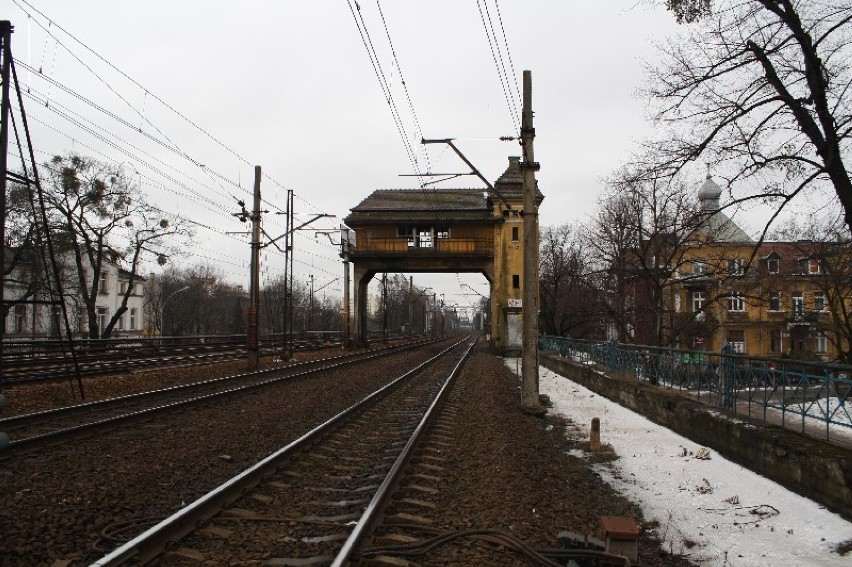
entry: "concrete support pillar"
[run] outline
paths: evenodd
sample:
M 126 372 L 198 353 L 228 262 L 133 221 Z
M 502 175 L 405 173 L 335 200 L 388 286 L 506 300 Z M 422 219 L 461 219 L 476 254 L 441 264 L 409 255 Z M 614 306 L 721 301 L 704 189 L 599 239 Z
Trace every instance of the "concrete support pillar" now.
M 375 274 L 375 271 L 355 263 L 353 272 L 354 288 L 354 341 L 356 346 L 365 348 L 369 346 L 367 327 L 367 292 L 369 283 Z

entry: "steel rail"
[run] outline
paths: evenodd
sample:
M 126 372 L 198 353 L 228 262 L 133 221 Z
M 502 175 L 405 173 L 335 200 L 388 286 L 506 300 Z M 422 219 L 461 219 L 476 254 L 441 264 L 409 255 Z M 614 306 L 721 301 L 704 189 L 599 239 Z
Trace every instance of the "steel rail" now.
M 467 338 L 455 343 L 352 405 L 224 483 L 90 565 L 90 567 L 110 567 L 124 564 L 131 560 L 135 563 L 145 564 L 164 551 L 179 546 L 180 539 L 192 531 L 196 525 L 203 526 L 225 505 L 261 482 L 264 476 L 283 461 L 325 435 L 334 427 L 388 393 L 403 381 L 419 372 L 463 343 Z
M 446 393 L 475 344 L 475 340 L 469 345 L 467 350 L 458 362 L 446 380 L 433 401 L 425 412 L 418 425 L 377 490 L 375 494 L 332 563 L 330 567 L 342 567 L 349 562 L 349 557 L 366 534 L 372 529 L 386 501 L 392 495 L 392 489 L 397 483 L 403 471 L 433 414 L 436 408 L 443 400 Z

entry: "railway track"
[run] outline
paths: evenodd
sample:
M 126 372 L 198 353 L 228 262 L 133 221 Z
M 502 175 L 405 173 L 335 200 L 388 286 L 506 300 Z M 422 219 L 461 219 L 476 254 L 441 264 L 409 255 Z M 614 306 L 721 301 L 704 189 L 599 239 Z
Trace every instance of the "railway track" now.
M 173 345 L 170 339 L 143 339 L 91 345 L 83 344 L 76 352 L 81 375 L 85 377 L 146 370 L 159 367 L 207 364 L 244 359 L 247 355 L 244 336 L 240 339 L 212 337 L 203 341 L 176 341 Z M 67 380 L 74 371 L 70 354 L 64 351 L 60 343 L 41 351 L 31 351 L 19 346 L 9 349 L 14 353 L 3 357 L 2 364 L 3 382 L 7 385 Z M 295 338 L 286 346 L 296 352 L 301 352 L 341 346 L 341 339 L 336 336 L 326 337 L 321 335 L 313 338 Z M 282 345 L 279 339 L 261 339 L 258 349 L 261 356 L 282 355 Z M 393 336 L 388 339 L 396 341 L 399 337 Z
M 129 564 L 184 565 L 212 564 L 289 566 L 458 565 L 524 565 L 565 566 L 569 560 L 586 560 L 575 565 L 629 565 L 625 558 L 590 549 L 534 549 L 509 533 L 481 527 L 451 531 L 436 529 L 443 512 L 435 497 L 445 488 L 446 458 L 444 452 L 454 432 L 454 416 L 464 409 L 465 401 L 454 395 L 453 385 L 473 344 L 466 340 L 452 346 L 363 399 L 124 544 L 91 565 L 101 567 Z
M 94 563 L 98 566 L 145 563 L 157 558 L 159 564 L 180 564 L 187 560 L 205 560 L 223 564 L 263 559 L 270 565 L 348 565 L 347 557 L 371 528 L 436 406 L 473 345 L 460 341 L 309 432 Z
M 223 396 L 232 396 L 250 390 L 301 377 L 416 348 L 434 342 L 430 340 L 396 346 L 390 346 L 363 352 L 350 353 L 317 360 L 297 363 L 273 369 L 251 372 L 186 384 L 114 398 L 12 417 L 0 420 L 0 429 L 10 436 L 11 442 L 7 448 L 0 452 L 0 459 L 8 459 L 23 453 L 40 449 L 47 445 L 59 444 L 82 435 L 88 435 L 122 426 L 133 421 L 148 419 L 159 413 L 186 408 Z

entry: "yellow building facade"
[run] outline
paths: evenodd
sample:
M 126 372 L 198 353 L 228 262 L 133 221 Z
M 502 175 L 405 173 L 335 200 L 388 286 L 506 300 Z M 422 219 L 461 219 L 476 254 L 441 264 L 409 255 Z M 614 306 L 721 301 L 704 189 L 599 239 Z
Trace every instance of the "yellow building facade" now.
M 672 334 L 681 348 L 716 351 L 729 344 L 736 352 L 761 357 L 788 357 L 828 361 L 837 358 L 836 330 L 831 311 L 839 308 L 838 300 L 850 304 L 848 294 L 833 284 L 818 253 L 819 244 L 807 242 L 772 242 L 756 243 L 719 210 L 720 189 L 709 177 L 698 195 L 709 216 L 694 244 L 686 247 L 680 256 L 669 291 Z

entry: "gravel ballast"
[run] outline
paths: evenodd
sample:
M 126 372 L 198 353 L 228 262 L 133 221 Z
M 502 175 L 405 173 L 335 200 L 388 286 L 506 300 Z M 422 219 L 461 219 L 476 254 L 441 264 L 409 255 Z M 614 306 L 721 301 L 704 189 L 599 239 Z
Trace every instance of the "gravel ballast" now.
M 424 353 L 395 355 L 364 364 L 357 371 L 349 369 L 328 372 L 321 378 L 303 379 L 231 399 L 217 401 L 189 410 L 166 414 L 144 424 L 121 429 L 0 464 L 0 523 L 3 527 L 0 554 L 1 565 L 84 565 L 231 477 L 362 397 L 370 390 L 440 349 L 434 346 Z M 447 528 L 479 526 L 510 530 L 536 545 L 554 545 L 557 532 L 564 530 L 597 535 L 600 515 L 638 516 L 638 509 L 602 483 L 586 461 L 566 454 L 585 441 L 565 439 L 563 425 L 551 419 L 534 417 L 520 412 L 518 382 L 500 360 L 479 347 L 467 365 L 464 381 L 459 381 L 469 408 L 460 417 L 451 464 L 452 480 L 440 496 Z M 650 529 L 639 539 L 642 565 L 689 565 L 685 560 L 662 553 Z M 218 375 L 214 367 L 206 367 L 206 378 Z M 19 402 L 26 393 L 17 391 Z

